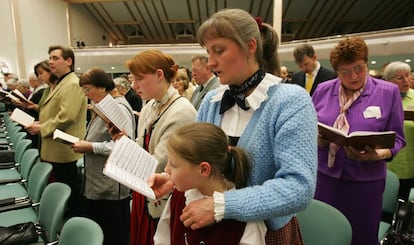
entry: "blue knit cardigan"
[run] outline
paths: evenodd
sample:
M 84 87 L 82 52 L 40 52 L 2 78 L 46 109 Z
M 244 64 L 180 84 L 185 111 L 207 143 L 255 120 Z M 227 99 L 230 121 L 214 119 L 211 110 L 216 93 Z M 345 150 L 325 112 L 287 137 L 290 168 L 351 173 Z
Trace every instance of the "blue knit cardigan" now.
M 276 230 L 282 227 L 299 211 L 304 210 L 313 197 L 316 183 L 317 157 L 317 117 L 310 96 L 304 89 L 296 85 L 279 83 L 280 78 L 267 74 L 264 78 L 275 84 L 268 88 L 268 99 L 261 103 L 260 107 L 255 111 L 237 145 L 247 152 L 252 162 L 252 171 L 248 183 L 248 187 L 224 193 L 225 203 L 224 219 L 234 219 L 246 222 L 265 220 L 268 229 Z M 222 117 L 219 113 L 220 102 L 211 102 L 212 97 L 218 92 L 214 90 L 207 94 L 200 107 L 197 121 L 209 122 L 220 126 Z

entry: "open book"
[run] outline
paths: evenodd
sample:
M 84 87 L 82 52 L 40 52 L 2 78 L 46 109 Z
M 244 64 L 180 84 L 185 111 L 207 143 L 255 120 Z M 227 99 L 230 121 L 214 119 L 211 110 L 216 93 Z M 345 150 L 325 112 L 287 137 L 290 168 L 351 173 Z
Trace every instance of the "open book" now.
M 365 131 L 357 131 L 350 133 L 348 136 L 338 129 L 319 122 L 318 123 L 318 129 L 323 138 L 331 142 L 341 145 L 351 146 L 357 149 L 363 149 L 368 146 L 374 149 L 393 148 L 394 146 L 396 134 L 394 131 L 379 132 Z
M 16 97 L 22 102 L 29 103 L 33 103 L 25 97 L 18 89 L 15 89 L 11 91 L 10 94 Z
M 122 136 L 119 140 L 115 142 L 114 147 L 109 157 L 103 170 L 103 173 L 109 177 L 130 188 L 142 194 L 143 195 L 155 200 L 156 198 L 155 194 L 147 182 L 150 176 L 155 172 L 158 162 L 154 157 L 137 144 L 137 143 L 125 136 Z
M 35 119 L 35 118 L 23 111 L 18 108 L 15 108 L 12 113 L 10 117 L 10 119 L 26 127 L 33 123 Z
M 0 100 L 6 103 L 10 103 L 14 102 L 17 103 L 21 103 L 22 101 L 11 92 L 6 91 L 2 90 L 0 90 Z
M 79 138 L 64 132 L 56 128 L 53 134 L 53 140 L 58 141 L 58 142 L 71 145 L 77 143 L 79 140 Z
M 116 127 L 118 131 L 122 131 L 122 129 L 124 129 L 128 126 L 127 122 L 119 109 L 118 104 L 113 97 L 109 94 L 103 98 L 100 102 L 93 105 L 92 109 L 99 117 L 103 119 L 106 123 L 111 124 Z

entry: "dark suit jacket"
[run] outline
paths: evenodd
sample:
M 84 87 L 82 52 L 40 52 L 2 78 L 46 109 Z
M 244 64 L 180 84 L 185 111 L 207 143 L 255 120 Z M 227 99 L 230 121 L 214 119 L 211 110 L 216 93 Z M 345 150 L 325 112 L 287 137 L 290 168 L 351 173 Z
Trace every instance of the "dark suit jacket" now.
M 134 111 L 140 112 L 142 107 L 142 100 L 135 92 L 132 88 L 131 89 L 130 88 L 126 94 L 125 93 L 125 98 L 131 106 Z
M 217 77 L 215 77 L 207 84 L 206 88 L 205 86 L 201 92 L 200 93 L 200 88 L 202 87 L 198 86 L 197 88 L 194 92 L 191 99 L 191 102 L 197 111 L 204 97 L 209 91 L 214 89 L 218 87 L 220 83 Z
M 322 66 L 321 66 L 315 78 L 313 85 L 310 92 L 311 97 L 318 84 L 331 79 L 335 78 L 336 76 L 335 72 L 329 69 Z M 296 73 L 295 73 L 292 78 L 292 83 L 296 84 L 302 87 L 305 87 L 306 77 L 306 76 L 305 72 L 301 71 Z

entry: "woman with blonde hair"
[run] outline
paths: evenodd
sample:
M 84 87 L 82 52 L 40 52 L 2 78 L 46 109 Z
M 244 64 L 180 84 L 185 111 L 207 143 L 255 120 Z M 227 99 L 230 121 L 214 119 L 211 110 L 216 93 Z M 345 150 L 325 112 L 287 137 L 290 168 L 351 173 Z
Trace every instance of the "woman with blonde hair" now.
M 182 96 L 186 98 L 190 101 L 192 96 L 194 92 L 194 88 L 192 84 L 190 83 L 190 79 L 185 71 L 181 69 L 178 69 L 177 73 L 174 79 L 172 84 L 175 89 L 177 89 L 178 93 Z

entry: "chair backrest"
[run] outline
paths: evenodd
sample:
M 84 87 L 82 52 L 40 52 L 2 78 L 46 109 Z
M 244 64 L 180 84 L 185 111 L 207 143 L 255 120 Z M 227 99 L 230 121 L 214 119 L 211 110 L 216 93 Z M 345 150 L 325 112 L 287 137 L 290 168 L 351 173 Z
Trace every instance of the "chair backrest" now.
M 10 143 L 12 143 L 12 147 L 14 148 L 16 144 L 27 137 L 27 132 L 24 132 L 20 131 L 14 134 L 15 135 L 10 136 Z
M 15 158 L 15 163 L 20 163 L 23 155 L 26 150 L 30 147 L 32 143 L 31 140 L 27 139 L 22 139 L 21 141 L 17 142 L 17 144 L 15 148 L 14 149 L 14 153 L 15 155 L 14 160 Z
M 397 176 L 391 171 L 387 169 L 386 181 L 385 188 L 383 193 L 382 210 L 382 211 L 393 214 L 395 211 L 398 199 L 399 185 L 399 180 Z
M 23 180 L 28 180 L 30 172 L 31 172 L 33 166 L 38 159 L 39 157 L 39 153 L 38 149 L 34 149 L 33 148 L 26 150 L 23 154 L 20 164 L 21 164 L 19 170 L 20 168 L 20 174 Z
M 59 239 L 59 245 L 99 245 L 103 244 L 104 235 L 102 230 L 100 226 L 94 221 L 90 219 L 82 217 L 73 217 L 66 222 L 63 227 Z
M 47 185 L 42 195 L 39 208 L 39 222 L 45 232 L 46 237 L 48 242 L 57 240 L 57 233 L 61 230 L 63 223 L 63 218 L 67 203 L 71 193 L 71 188 L 66 184 L 58 182 L 54 182 Z
M 352 236 L 352 229 L 350 224 L 346 217 L 338 210 L 329 204 L 314 199 L 305 210 L 298 213 L 297 216 L 305 245 L 311 245 L 330 244 L 341 245 L 347 245 L 351 244 Z
M 51 172 L 53 167 L 50 163 L 40 162 L 39 162 L 34 165 L 29 177 L 28 182 L 28 194 L 32 202 L 35 203 L 40 202 L 41 196 L 44 190 L 47 185 L 49 176 Z

